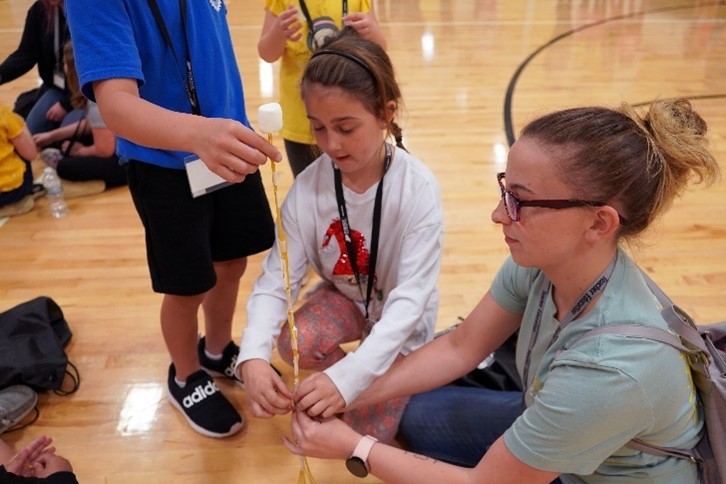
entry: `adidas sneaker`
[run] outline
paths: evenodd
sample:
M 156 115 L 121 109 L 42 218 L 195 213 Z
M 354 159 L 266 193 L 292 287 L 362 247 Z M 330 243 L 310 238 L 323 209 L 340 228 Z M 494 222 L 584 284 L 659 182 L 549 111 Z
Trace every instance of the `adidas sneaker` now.
M 235 381 L 240 387 L 244 388 L 244 381 L 235 374 L 235 368 L 239 351 L 239 347 L 234 342 L 230 341 L 223 351 L 222 356 L 219 360 L 215 360 L 208 357 L 205 352 L 205 336 L 198 341 L 198 354 L 201 366 L 208 374 L 212 376 L 229 378 Z M 281 372 L 272 365 L 270 365 L 277 374 L 281 376 Z
M 239 348 L 234 342 L 230 341 L 223 351 L 221 359 L 217 360 L 212 359 L 207 356 L 205 350 L 205 336 L 198 341 L 198 355 L 201 366 L 209 375 L 217 377 L 224 377 L 232 379 L 240 386 L 244 388 L 244 383 L 242 379 L 237 377 L 234 370 L 236 365 L 237 357 L 239 353 Z
M 176 372 L 172 363 L 169 368 L 168 383 L 168 394 L 170 402 L 181 411 L 193 429 L 203 435 L 215 438 L 227 437 L 236 433 L 242 429 L 243 425 L 242 417 L 221 392 L 210 376 L 203 370 L 199 370 L 188 377 L 184 388 L 179 387 L 175 380 Z

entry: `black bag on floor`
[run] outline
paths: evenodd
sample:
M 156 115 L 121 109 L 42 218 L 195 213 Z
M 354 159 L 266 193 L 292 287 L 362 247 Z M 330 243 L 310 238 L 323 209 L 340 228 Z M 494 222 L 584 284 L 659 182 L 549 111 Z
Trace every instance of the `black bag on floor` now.
M 49 297 L 42 296 L 18 305 L 0 314 L 0 389 L 15 384 L 24 384 L 38 391 L 49 390 L 65 393 L 71 393 L 77 389 L 79 383 L 76 369 L 69 362 L 64 349 L 73 336 L 60 307 Z M 65 391 L 61 389 L 69 365 L 74 369 L 75 374 L 68 372 L 75 383 L 71 391 Z
M 494 390 L 511 391 L 522 391 L 521 380 L 516 367 L 516 349 L 517 333 L 515 333 L 476 368 L 464 376 L 455 381 L 454 384 L 461 386 L 470 386 L 486 388 Z
M 512 335 L 496 350 L 478 365 L 474 370 L 454 381 L 452 385 L 485 388 L 493 390 L 510 391 L 522 391 L 521 380 L 516 367 L 516 348 L 518 331 Z M 460 324 L 456 324 L 434 335 L 437 337 L 454 330 Z

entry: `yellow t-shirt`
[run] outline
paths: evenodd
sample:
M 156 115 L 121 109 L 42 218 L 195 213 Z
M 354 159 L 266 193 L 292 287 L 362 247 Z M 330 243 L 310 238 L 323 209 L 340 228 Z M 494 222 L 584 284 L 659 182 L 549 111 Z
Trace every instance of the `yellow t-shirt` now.
M 23 119 L 18 115 L 5 106 L 0 105 L 0 192 L 7 192 L 18 188 L 23 184 L 26 167 L 26 163 L 17 153 L 11 140 L 17 137 L 21 134 L 25 124 Z
M 280 103 L 283 113 L 283 126 L 281 133 L 283 138 L 297 143 L 314 144 L 315 142 L 300 94 L 299 82 L 305 66 L 310 59 L 311 53 L 308 47 L 308 26 L 299 4 L 299 0 L 266 0 L 266 9 L 276 16 L 288 8 L 291 4 L 297 7 L 300 12 L 298 20 L 302 27 L 300 32 L 302 36 L 299 41 L 287 41 L 280 65 Z M 313 21 L 321 17 L 330 17 L 338 28 L 342 30 L 342 0 L 304 0 Z M 348 0 L 348 13 L 366 13 L 370 11 L 370 0 Z

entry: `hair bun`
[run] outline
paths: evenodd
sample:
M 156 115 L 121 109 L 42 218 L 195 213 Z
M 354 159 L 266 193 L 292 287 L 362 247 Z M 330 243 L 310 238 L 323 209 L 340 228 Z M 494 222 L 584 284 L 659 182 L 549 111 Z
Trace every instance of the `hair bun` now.
M 644 120 L 651 134 L 659 139 L 663 133 L 669 136 L 702 136 L 706 134 L 707 130 L 707 124 L 699 114 L 694 111 L 690 102 L 686 99 L 681 98 L 674 100 L 659 100 L 654 102 Z

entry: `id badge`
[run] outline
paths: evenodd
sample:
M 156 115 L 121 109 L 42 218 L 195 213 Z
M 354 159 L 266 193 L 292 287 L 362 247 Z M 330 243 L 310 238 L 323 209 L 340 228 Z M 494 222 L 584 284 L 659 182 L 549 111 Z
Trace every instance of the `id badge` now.
M 185 167 L 191 191 L 192 197 L 195 198 L 212 192 L 233 184 L 225 180 L 210 170 L 206 165 L 199 157 L 193 155 L 185 158 Z
M 65 78 L 62 73 L 55 72 L 53 78 L 53 82 L 54 86 L 61 90 L 65 90 Z

